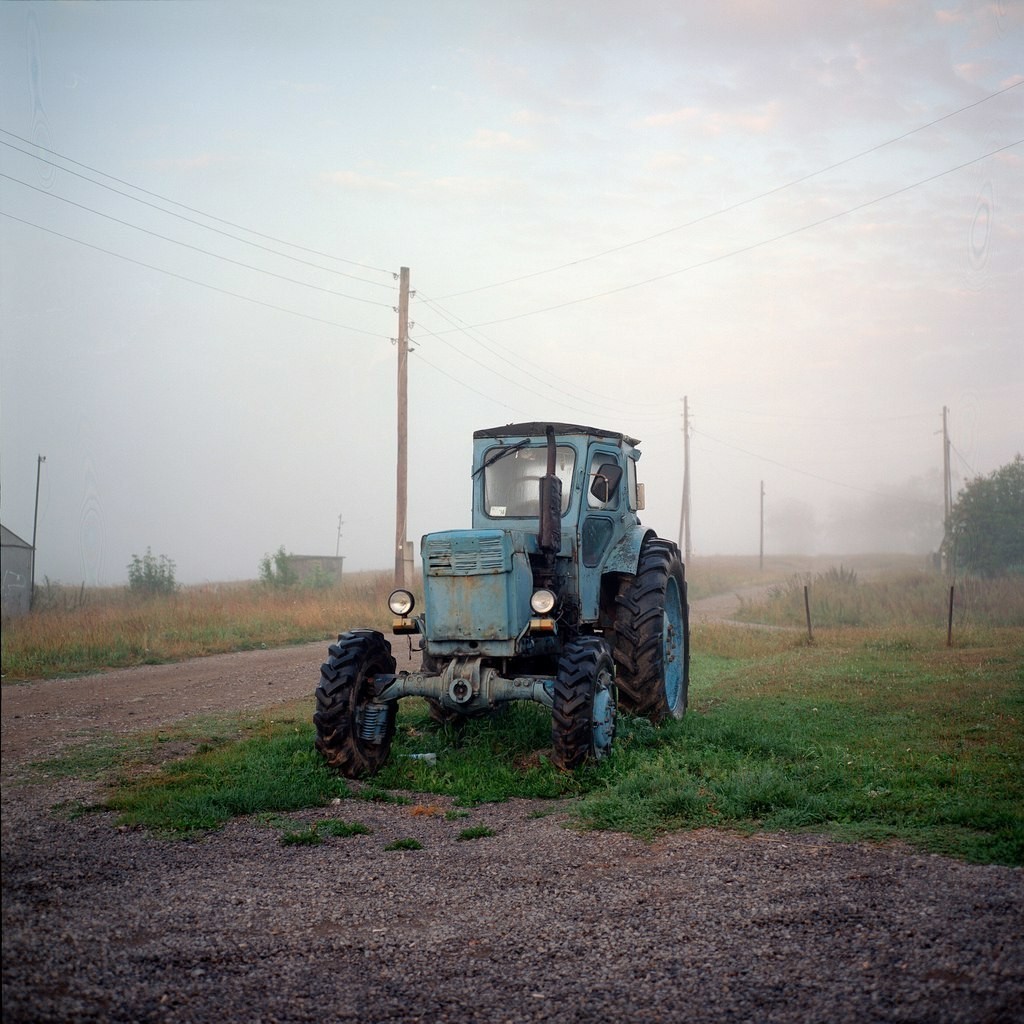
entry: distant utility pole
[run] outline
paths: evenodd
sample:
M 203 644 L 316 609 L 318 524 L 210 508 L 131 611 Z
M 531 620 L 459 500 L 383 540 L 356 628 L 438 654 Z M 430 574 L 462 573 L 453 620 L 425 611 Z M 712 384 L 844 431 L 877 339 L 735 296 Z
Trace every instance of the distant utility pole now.
M 684 396 L 683 400 L 684 406 L 683 416 L 684 422 L 683 430 L 684 434 L 684 463 L 683 486 L 679 535 L 679 547 L 684 553 L 684 561 L 689 562 L 691 554 L 690 515 L 690 462 L 689 437 L 688 396 Z
M 948 427 L 948 408 L 943 405 L 942 415 L 944 500 L 944 535 L 942 549 L 944 553 L 946 565 L 944 567 L 948 572 L 951 568 L 952 553 L 949 549 L 950 532 L 952 509 L 952 497 L 951 464 L 950 454 L 951 444 Z
M 951 462 L 950 455 L 951 444 L 948 427 L 948 408 L 943 406 L 942 412 L 943 434 L 944 500 L 944 525 L 948 529 L 952 508 Z
M 338 518 L 337 543 L 336 546 L 336 557 L 338 557 L 340 553 L 340 542 L 342 535 L 343 518 L 342 513 L 339 513 Z
M 397 453 L 395 567 L 395 587 L 402 587 L 405 583 L 405 556 L 407 525 L 408 433 L 408 318 L 410 269 L 402 267 L 400 271 L 400 287 L 398 312 L 399 322 L 397 344 L 398 352 L 397 399 L 397 432 L 398 436 Z
M 760 481 L 760 537 L 759 560 L 759 570 L 763 572 L 764 552 L 764 500 L 765 496 L 764 481 Z
M 38 455 L 37 460 L 37 474 L 33 528 L 31 559 L 30 582 L 30 602 L 29 607 L 31 608 L 34 603 L 34 592 L 36 549 L 39 494 L 41 470 L 41 465 L 46 461 L 46 457 L 42 455 Z

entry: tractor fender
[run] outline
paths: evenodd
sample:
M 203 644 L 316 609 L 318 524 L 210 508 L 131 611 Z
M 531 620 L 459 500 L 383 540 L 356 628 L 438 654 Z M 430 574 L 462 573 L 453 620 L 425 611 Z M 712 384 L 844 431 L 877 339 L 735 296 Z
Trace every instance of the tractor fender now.
M 615 573 L 621 573 L 629 575 L 636 575 L 641 549 L 645 540 L 650 536 L 655 535 L 653 530 L 634 529 L 625 535 L 609 549 L 602 566 L 602 574 Z

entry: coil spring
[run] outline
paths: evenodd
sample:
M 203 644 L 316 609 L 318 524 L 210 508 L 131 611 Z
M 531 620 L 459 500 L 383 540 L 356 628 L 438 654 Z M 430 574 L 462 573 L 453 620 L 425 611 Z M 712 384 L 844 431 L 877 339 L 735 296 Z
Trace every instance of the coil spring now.
M 358 729 L 359 737 L 366 742 L 379 743 L 384 739 L 389 709 L 387 704 L 369 703 L 362 710 Z

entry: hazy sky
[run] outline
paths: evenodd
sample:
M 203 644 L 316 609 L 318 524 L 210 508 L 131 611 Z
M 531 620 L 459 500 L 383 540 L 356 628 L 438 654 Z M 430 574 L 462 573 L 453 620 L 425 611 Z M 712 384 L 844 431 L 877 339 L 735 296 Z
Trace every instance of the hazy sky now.
M 692 536 L 695 554 L 757 553 L 761 480 L 766 490 L 767 550 L 839 551 L 869 543 L 855 518 L 935 524 L 941 518 L 942 408 L 948 405 L 955 484 L 1008 463 L 1024 442 L 1024 1 L 692 3 L 657 0 L 419 0 L 267 3 L 0 3 L 0 509 L 5 526 L 31 540 L 38 454 L 42 454 L 36 579 L 120 583 L 133 553 L 167 554 L 183 582 L 253 578 L 264 552 L 336 553 L 353 569 L 392 566 L 395 522 L 397 270 L 411 268 L 409 536 L 469 524 L 471 431 L 516 420 L 562 419 L 624 431 L 642 440 L 647 523 L 671 538 L 678 533 L 683 459 L 682 396 L 691 412 Z

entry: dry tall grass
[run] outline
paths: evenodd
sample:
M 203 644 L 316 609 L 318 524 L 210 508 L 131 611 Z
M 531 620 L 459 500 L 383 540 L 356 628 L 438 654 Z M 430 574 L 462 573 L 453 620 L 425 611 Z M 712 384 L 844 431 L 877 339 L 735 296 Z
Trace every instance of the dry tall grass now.
M 23 617 L 4 622 L 2 644 L 4 680 L 50 677 L 119 667 L 179 660 L 195 656 L 329 639 L 345 629 L 360 626 L 387 629 L 391 621 L 385 601 L 393 583 L 390 573 L 351 573 L 338 588 L 277 590 L 256 584 L 207 585 L 183 588 L 173 595 L 139 599 L 123 588 L 81 589 L 47 588 L 38 594 L 42 607 Z
M 389 571 L 349 574 L 339 588 L 323 590 L 295 588 L 277 590 L 252 583 L 187 587 L 170 596 L 139 599 L 123 588 L 92 589 L 45 586 L 37 592 L 40 607 L 28 616 L 3 622 L 2 668 L 5 681 L 68 675 L 119 667 L 179 660 L 193 656 L 332 639 L 346 629 L 360 626 L 387 630 L 392 622 L 385 603 L 393 582 Z M 843 567 L 813 571 L 828 563 L 820 559 L 768 558 L 762 570 L 756 557 L 695 558 L 687 568 L 690 600 L 776 580 L 775 589 L 765 602 L 744 604 L 741 614 L 748 621 L 801 627 L 804 623 L 803 586 L 809 580 L 814 628 L 914 628 L 945 629 L 949 582 L 939 575 L 905 571 L 910 560 L 896 556 L 889 559 L 852 559 Z M 966 628 L 1024 628 L 1024 578 L 1002 580 L 960 580 L 956 582 L 954 628 L 961 636 Z M 712 638 L 695 633 L 694 650 Z M 411 588 L 421 597 L 418 579 Z
M 841 563 L 864 575 L 870 575 L 920 572 L 923 568 L 923 558 L 917 555 L 888 554 L 845 556 L 841 559 L 835 556 L 766 556 L 762 561 L 756 556 L 693 556 L 685 567 L 690 601 L 710 596 L 738 591 L 744 588 L 785 581 L 795 576 L 813 575 Z
M 1024 628 L 1024 577 L 1016 576 L 990 579 L 959 578 L 952 581 L 936 573 L 906 572 L 862 576 L 846 566 L 834 566 L 823 572 L 797 574 L 771 588 L 765 598 L 741 601 L 740 618 L 745 621 L 798 627 L 806 621 L 805 586 L 813 624 L 829 627 L 946 626 L 948 619 L 951 586 L 953 591 L 953 626 L 959 629 L 978 626 Z

